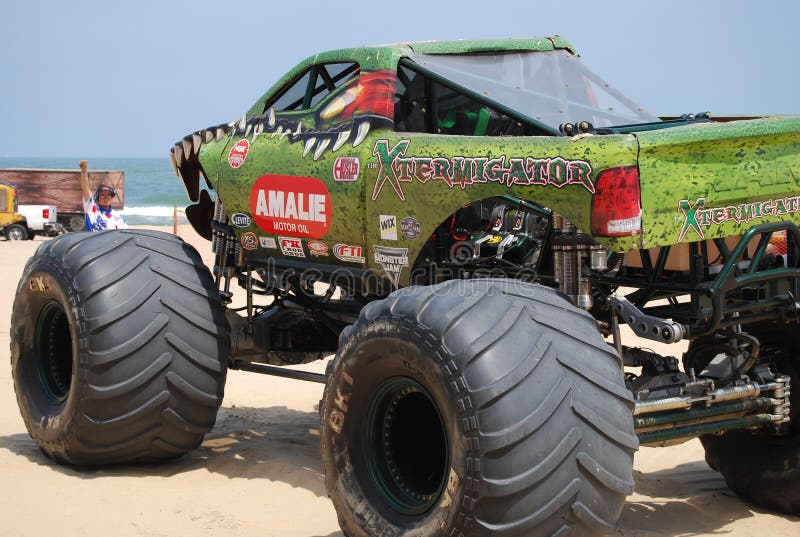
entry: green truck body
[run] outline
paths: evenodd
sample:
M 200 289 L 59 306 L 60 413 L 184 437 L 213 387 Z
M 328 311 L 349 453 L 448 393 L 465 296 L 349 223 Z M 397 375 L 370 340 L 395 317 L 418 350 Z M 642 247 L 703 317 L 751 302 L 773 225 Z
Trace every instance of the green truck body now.
M 380 272 L 384 270 L 373 254 L 375 245 L 405 249 L 411 266 L 418 257 L 428 236 L 461 206 L 478 199 L 509 195 L 543 206 L 563 215 L 611 251 L 621 252 L 744 234 L 754 223 L 798 221 L 797 181 L 800 174 L 800 117 L 754 119 L 724 123 L 709 122 L 626 129 L 624 134 L 587 134 L 575 136 L 508 136 L 496 137 L 396 132 L 389 121 L 380 122 L 354 145 L 352 136 L 335 148 L 334 123 L 319 120 L 320 111 L 338 98 L 335 91 L 305 112 L 274 112 L 274 124 L 270 127 L 265 105 L 274 93 L 316 63 L 351 61 L 359 64 L 362 72 L 397 69 L 398 60 L 413 51 L 418 54 L 572 48 L 562 40 L 424 43 L 338 51 L 312 57 L 296 67 L 264 95 L 221 140 L 213 139 L 199 146 L 203 175 L 223 200 L 228 214 L 251 215 L 250 225 L 236 228 L 237 235 L 302 237 L 307 258 L 317 253 L 307 248 L 307 241 L 350 245 L 361 249 L 358 266 Z M 596 179 L 605 169 L 636 166 L 641 198 L 641 224 L 625 236 L 593 235 L 590 222 Z M 312 193 L 315 187 L 325 198 L 325 227 L 311 232 L 293 231 L 290 224 L 302 224 L 303 206 L 297 216 L 286 219 L 287 226 L 276 227 L 253 214 L 259 189 L 269 182 L 268 176 L 305 178 Z M 418 232 L 386 240 L 380 236 L 380 215 L 395 216 L 398 224 L 406 219 Z M 260 244 L 244 253 L 255 261 L 285 256 L 280 248 L 263 248 Z M 228 161 L 236 144 L 248 143 L 246 156 L 240 165 L 232 166 Z M 361 116 L 358 109 L 343 121 L 355 130 L 361 122 L 371 125 L 373 117 Z M 383 96 L 387 116 L 392 114 L 393 87 L 386 87 Z M 330 256 L 314 261 L 349 267 L 355 263 Z M 337 169 L 349 166 L 357 171 L 352 179 L 337 178 Z M 410 269 L 402 272 L 398 285 L 408 285 Z M 315 133 L 320 135 L 309 150 L 306 145 Z M 328 145 L 319 155 L 315 153 L 325 139 Z

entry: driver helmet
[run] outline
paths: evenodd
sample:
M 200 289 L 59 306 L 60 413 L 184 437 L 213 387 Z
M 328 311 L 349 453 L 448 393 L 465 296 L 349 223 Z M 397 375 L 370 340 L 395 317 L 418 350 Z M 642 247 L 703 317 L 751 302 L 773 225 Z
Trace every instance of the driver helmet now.
M 104 184 L 100 184 L 97 188 L 95 194 L 95 201 L 99 200 L 100 193 L 108 193 L 113 199 L 116 195 L 116 190 L 112 186 Z

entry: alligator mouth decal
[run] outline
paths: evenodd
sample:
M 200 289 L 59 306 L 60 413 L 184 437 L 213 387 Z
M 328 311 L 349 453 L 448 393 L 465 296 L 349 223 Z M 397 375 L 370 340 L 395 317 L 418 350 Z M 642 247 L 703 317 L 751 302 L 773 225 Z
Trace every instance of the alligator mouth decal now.
M 186 216 L 193 228 L 206 239 L 211 240 L 211 228 L 215 205 L 207 190 L 200 190 L 200 177 L 202 176 L 209 191 L 214 189 L 202 168 L 199 158 L 201 147 L 205 144 L 214 143 L 237 138 L 249 138 L 253 141 L 260 136 L 267 136 L 281 140 L 286 139 L 292 144 L 303 143 L 302 157 L 306 158 L 310 156 L 316 161 L 328 151 L 335 152 L 351 141 L 354 148 L 362 143 L 372 128 L 390 126 L 392 121 L 382 116 L 361 116 L 357 119 L 344 122 L 323 131 L 305 131 L 302 122 L 277 117 L 271 108 L 266 114 L 248 119 L 244 115 L 240 121 L 215 126 L 187 135 L 171 149 L 170 157 L 175 173 L 182 179 L 187 195 L 193 204 L 186 208 Z
M 283 118 L 277 119 L 273 110 L 272 108 L 264 114 L 247 119 L 244 115 L 240 121 L 210 127 L 186 136 L 171 148 L 170 157 L 175 172 L 184 182 L 190 201 L 197 202 L 199 198 L 199 178 L 202 171 L 198 157 L 202 146 L 214 141 L 219 142 L 224 139 L 247 138 L 252 142 L 259 136 L 267 136 L 281 140 L 288 139 L 289 143 L 303 143 L 303 158 L 310 156 L 316 161 L 328 151 L 335 152 L 351 141 L 354 148 L 362 143 L 371 129 L 391 125 L 391 121 L 387 117 L 375 116 L 361 116 L 357 119 L 342 123 L 324 131 L 304 130 L 302 121 L 294 121 Z M 209 188 L 213 188 L 208 182 L 206 177 L 206 183 Z
M 328 151 L 335 152 L 350 142 L 354 148 L 360 145 L 372 129 L 389 127 L 393 126 L 393 95 L 397 75 L 391 71 L 362 72 L 353 83 L 342 87 L 338 94 L 312 118 L 305 114 L 294 117 L 279 117 L 272 107 L 261 115 L 248 118 L 244 116 L 239 120 L 206 128 L 188 135 L 172 147 L 170 157 L 175 173 L 183 180 L 187 194 L 192 202 L 197 202 L 200 197 L 199 179 L 202 174 L 209 189 L 213 189 L 201 167 L 199 153 L 203 145 L 235 138 L 249 138 L 253 143 L 260 135 L 281 140 L 287 139 L 290 144 L 302 143 L 302 158 L 312 157 L 315 162 Z M 301 117 L 314 127 L 307 128 Z M 360 111 L 357 117 L 353 117 L 356 110 Z
M 397 80 L 394 71 L 361 72 L 359 77 L 337 89 L 331 99 L 314 116 L 307 113 L 277 112 L 272 107 L 260 115 L 214 126 L 187 135 L 171 148 L 170 157 L 175 173 L 182 179 L 187 195 L 193 204 L 186 207 L 186 217 L 194 229 L 202 236 L 211 241 L 212 235 L 212 223 L 220 210 L 224 215 L 224 209 L 211 198 L 208 191 L 214 189 L 200 163 L 199 155 L 204 144 L 227 143 L 235 138 L 255 140 L 261 136 L 286 140 L 291 144 L 302 144 L 302 158 L 311 158 L 316 161 L 329 152 L 335 152 L 349 143 L 354 147 L 359 146 L 371 131 L 378 128 L 392 128 L 394 113 L 394 90 Z M 202 175 L 208 190 L 200 190 L 200 176 Z

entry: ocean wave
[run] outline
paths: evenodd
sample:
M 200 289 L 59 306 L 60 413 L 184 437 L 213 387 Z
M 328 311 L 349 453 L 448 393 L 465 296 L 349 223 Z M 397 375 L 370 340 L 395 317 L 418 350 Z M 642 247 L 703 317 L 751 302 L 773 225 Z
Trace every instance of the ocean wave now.
M 129 206 L 120 211 L 128 225 L 173 225 L 174 210 L 173 206 Z M 177 207 L 177 224 L 185 224 L 187 221 L 183 207 Z
M 172 217 L 175 210 L 173 206 L 129 206 L 119 212 L 126 218 L 130 216 L 157 217 Z M 183 207 L 178 207 L 177 210 L 178 216 L 184 213 Z

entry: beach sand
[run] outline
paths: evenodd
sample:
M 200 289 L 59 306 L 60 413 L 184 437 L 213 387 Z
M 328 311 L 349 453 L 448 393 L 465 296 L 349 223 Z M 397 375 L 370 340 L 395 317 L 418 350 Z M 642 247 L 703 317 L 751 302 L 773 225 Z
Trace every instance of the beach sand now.
M 177 460 L 164 464 L 81 470 L 57 465 L 42 454 L 28 435 L 17 408 L 8 361 L 10 315 L 17 282 L 24 265 L 44 238 L 21 242 L 0 241 L 0 346 L 4 367 L 0 368 L 0 499 L 0 537 L 154 536 L 237 537 L 341 536 L 333 507 L 325 493 L 319 447 L 317 406 L 322 393 L 322 385 L 230 370 L 223 403 L 216 425 L 200 448 Z M 730 536 L 796 536 L 800 531 L 800 518 L 771 513 L 746 503 L 726 488 L 723 478 L 706 465 L 700 443 L 696 440 L 666 448 L 640 448 L 635 461 L 636 488 L 623 510 L 621 536 L 725 535 Z M 188 226 L 179 226 L 178 235 L 197 247 L 206 260 L 211 258 L 210 243 L 197 236 Z M 655 350 L 678 356 L 683 348 L 675 347 Z M 325 371 L 323 361 L 306 367 L 317 372 Z M 171 233 L 172 227 L 160 228 Z

